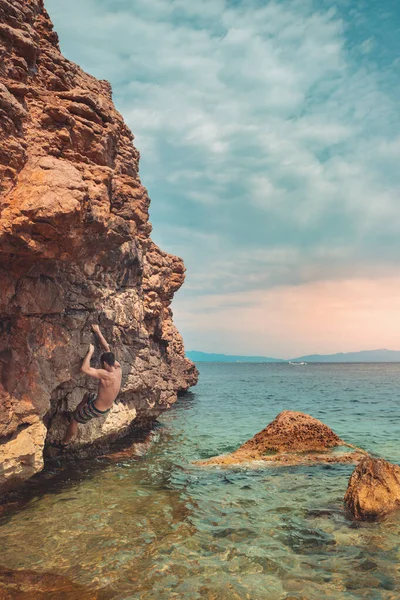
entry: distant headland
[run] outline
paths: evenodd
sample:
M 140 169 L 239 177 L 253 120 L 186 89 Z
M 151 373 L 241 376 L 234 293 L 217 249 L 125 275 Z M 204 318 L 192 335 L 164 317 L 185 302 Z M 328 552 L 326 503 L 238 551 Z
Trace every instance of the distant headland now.
M 201 352 L 195 350 L 186 352 L 186 356 L 194 362 L 219 362 L 274 363 L 298 362 L 317 363 L 395 363 L 400 362 L 400 351 L 396 351 L 384 349 L 370 350 L 356 352 L 329 354 L 325 355 L 321 354 L 316 354 L 308 355 L 287 359 L 276 358 L 261 356 L 251 356 L 231 355 Z

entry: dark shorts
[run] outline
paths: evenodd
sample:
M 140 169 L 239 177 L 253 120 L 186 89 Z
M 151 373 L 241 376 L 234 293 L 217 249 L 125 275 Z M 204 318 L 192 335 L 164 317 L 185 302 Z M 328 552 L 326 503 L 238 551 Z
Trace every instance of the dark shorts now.
M 90 393 L 87 400 L 86 404 L 75 410 L 73 414 L 73 418 L 79 423 L 84 424 L 88 422 L 94 418 L 98 418 L 104 416 L 109 413 L 111 409 L 109 409 L 102 411 L 96 408 L 94 404 L 97 398 L 96 394 Z

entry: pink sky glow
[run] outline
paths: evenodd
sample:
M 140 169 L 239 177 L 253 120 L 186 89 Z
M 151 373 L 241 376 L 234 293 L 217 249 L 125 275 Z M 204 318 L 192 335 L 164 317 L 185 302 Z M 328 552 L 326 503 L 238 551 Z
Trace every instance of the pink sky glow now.
M 288 287 L 280 287 L 265 291 L 255 291 L 234 294 L 199 297 L 193 302 L 180 302 L 179 295 L 174 302 L 174 312 L 179 327 L 184 335 L 186 350 L 192 349 L 230 354 L 255 354 L 286 358 L 307 354 L 345 352 L 383 348 L 400 349 L 400 276 L 373 280 L 364 279 L 320 282 Z

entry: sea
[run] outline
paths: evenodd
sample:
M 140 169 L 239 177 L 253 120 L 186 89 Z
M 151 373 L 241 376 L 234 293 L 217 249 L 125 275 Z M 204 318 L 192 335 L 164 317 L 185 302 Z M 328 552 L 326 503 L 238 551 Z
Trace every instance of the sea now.
M 224 468 L 194 466 L 193 461 L 232 451 L 272 421 L 280 411 L 287 409 L 305 412 L 323 421 L 345 440 L 391 462 L 400 463 L 400 364 L 315 364 L 199 363 L 199 383 L 160 418 L 137 457 L 121 451 L 113 457 L 92 459 L 60 470 L 52 464 L 41 477 L 41 486 L 31 483 L 24 503 L 6 510 L 0 518 L 0 565 L 6 568 L 61 575 L 91 590 L 101 590 L 100 598 L 130 599 L 289 600 L 343 600 L 348 599 L 393 600 L 400 599 L 400 511 L 377 523 L 357 523 L 344 510 L 343 499 L 354 465 L 333 464 L 285 467 L 261 465 Z M 61 590 L 45 597 L 65 599 Z

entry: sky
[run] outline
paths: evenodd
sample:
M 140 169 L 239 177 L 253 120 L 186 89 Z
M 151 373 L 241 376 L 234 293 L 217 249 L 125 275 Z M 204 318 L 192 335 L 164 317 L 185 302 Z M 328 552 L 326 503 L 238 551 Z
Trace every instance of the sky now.
M 150 213 L 154 241 L 167 251 L 183 257 L 187 268 L 186 282 L 173 301 L 174 318 L 189 350 L 287 357 L 310 353 L 329 353 L 378 348 L 400 349 L 400 6 L 397 0 L 279 0 L 44 0 L 58 33 L 64 55 L 98 78 L 112 82 L 115 103 L 132 130 L 141 156 L 141 178 L 152 199 Z

